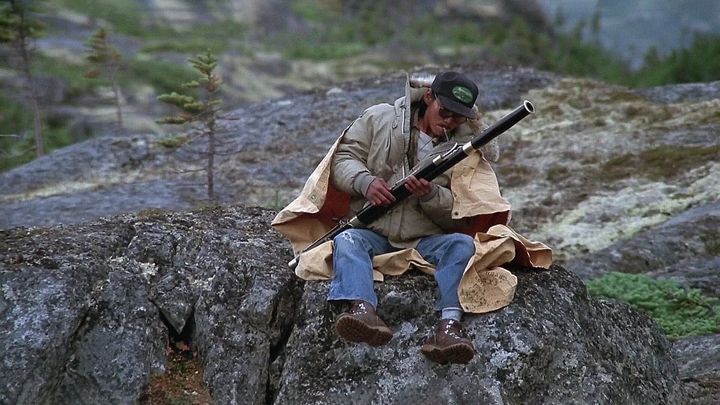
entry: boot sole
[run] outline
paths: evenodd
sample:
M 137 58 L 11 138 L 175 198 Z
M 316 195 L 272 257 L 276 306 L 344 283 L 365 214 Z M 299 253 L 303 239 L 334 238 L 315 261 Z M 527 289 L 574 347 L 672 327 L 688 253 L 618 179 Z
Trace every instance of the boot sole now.
M 359 320 L 348 315 L 342 315 L 337 320 L 335 326 L 337 334 L 346 340 L 357 343 L 366 343 L 374 347 L 385 345 L 392 339 L 393 335 L 392 331 L 386 327 L 376 327 L 370 326 Z
M 466 364 L 470 362 L 474 356 L 474 350 L 466 344 L 459 343 L 442 348 L 438 346 L 430 344 L 426 344 L 422 346 L 421 351 L 429 360 L 444 365 L 449 363 L 454 364 Z

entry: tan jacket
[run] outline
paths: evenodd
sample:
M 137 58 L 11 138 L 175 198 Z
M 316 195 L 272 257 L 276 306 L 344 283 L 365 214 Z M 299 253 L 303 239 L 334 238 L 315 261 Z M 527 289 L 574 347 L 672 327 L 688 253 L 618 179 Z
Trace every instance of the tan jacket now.
M 543 244 L 529 241 L 506 226 L 510 217 L 510 204 L 501 196 L 494 171 L 480 152 L 472 154 L 432 182 L 438 185 L 432 193 L 421 200 L 411 196 L 368 227 L 387 236 L 393 245 L 404 250 L 374 257 L 375 280 L 382 280 L 384 274 L 396 275 L 414 267 L 431 274 L 435 271 L 413 248 L 421 237 L 437 233 L 462 232 L 475 236 L 476 255 L 469 263 L 459 289 L 461 304 L 466 312 L 487 312 L 506 306 L 512 299 L 517 281 L 515 276 L 499 266 L 514 259 L 528 266 L 548 268 L 552 260 L 551 250 Z M 426 89 L 421 86 L 415 87 L 409 80 L 405 96 L 394 103 L 371 107 L 344 131 L 307 181 L 300 195 L 275 217 L 272 225 L 290 240 L 295 254 L 319 238 L 336 225 L 337 220 L 360 211 L 364 203 L 362 196 L 375 175 L 383 178 L 391 184 L 403 178 L 410 170 L 407 151 L 411 142 L 411 121 L 410 100 L 418 99 Z M 296 274 L 306 280 L 332 279 L 332 244 L 328 242 L 300 256 Z M 441 152 L 457 141 L 461 143 L 480 131 L 479 122 L 469 122 L 456 130 L 448 143 L 433 150 L 433 155 Z

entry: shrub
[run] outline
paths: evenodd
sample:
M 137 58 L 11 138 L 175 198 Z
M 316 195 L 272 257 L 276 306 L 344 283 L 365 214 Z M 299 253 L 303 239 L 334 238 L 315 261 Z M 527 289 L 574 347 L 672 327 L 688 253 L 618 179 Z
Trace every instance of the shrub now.
M 647 313 L 662 327 L 669 339 L 676 340 L 686 336 L 711 334 L 720 332 L 720 300 L 703 295 L 698 289 L 685 289 L 670 280 L 656 280 L 644 275 L 614 272 L 586 283 L 589 293 L 594 296 L 601 296 L 619 300 L 625 302 L 635 308 Z

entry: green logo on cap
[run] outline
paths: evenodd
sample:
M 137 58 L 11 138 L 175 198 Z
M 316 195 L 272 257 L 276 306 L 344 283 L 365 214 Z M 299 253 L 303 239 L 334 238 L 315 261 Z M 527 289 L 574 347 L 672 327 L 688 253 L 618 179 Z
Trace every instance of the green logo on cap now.
M 466 104 L 471 103 L 472 103 L 473 99 L 473 98 L 472 94 L 470 90 L 464 87 L 460 86 L 455 86 L 452 90 L 452 94 L 459 100 Z

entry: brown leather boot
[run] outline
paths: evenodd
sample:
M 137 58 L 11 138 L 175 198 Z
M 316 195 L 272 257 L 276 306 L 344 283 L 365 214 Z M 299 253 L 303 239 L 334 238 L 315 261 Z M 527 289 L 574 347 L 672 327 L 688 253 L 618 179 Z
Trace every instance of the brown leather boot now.
M 376 313 L 372 305 L 364 301 L 354 301 L 349 312 L 341 314 L 337 319 L 335 324 L 336 332 L 343 338 L 349 341 L 358 343 L 363 342 L 373 346 L 380 346 L 389 342 L 393 336 L 393 333 Z
M 431 361 L 441 364 L 453 363 L 458 364 L 467 364 L 474 356 L 475 351 L 471 340 L 466 337 L 462 328 L 462 323 L 451 319 L 441 320 L 436 329 L 434 335 L 430 336 L 421 349 L 422 353 Z

